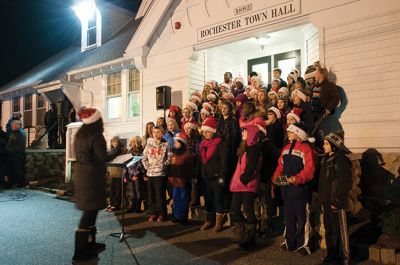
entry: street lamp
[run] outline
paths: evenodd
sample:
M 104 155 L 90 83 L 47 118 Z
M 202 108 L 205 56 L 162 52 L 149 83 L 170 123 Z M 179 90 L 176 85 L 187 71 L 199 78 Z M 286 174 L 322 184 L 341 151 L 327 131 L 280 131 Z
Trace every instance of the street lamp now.
M 72 8 L 78 17 L 82 22 L 84 21 L 88 21 L 95 16 L 98 11 L 97 7 L 95 3 L 95 0 L 82 0 L 72 7 Z

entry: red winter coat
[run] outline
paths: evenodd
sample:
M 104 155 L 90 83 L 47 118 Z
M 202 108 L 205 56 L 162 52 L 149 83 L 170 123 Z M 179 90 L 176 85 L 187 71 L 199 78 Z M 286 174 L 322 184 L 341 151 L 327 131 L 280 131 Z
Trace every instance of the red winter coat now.
M 261 144 L 259 140 L 259 130 L 258 126 L 254 125 L 248 125 L 243 128 L 247 130 L 248 136 L 246 142 L 246 146 L 245 151 L 238 161 L 237 166 L 230 185 L 230 192 L 250 192 L 257 193 L 260 183 L 261 154 L 262 156 Z

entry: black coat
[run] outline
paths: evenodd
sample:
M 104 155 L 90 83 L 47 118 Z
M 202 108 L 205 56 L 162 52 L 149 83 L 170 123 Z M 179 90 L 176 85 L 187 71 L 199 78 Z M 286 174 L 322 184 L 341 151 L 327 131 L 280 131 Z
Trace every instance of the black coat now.
M 77 163 L 75 168 L 74 191 L 75 204 L 77 208 L 84 211 L 99 210 L 103 209 L 107 206 L 106 199 L 106 164 L 107 157 L 106 142 L 102 133 L 98 132 L 96 133 L 84 138 L 79 137 L 79 135 L 75 136 L 74 146 Z
M 222 138 L 225 143 L 227 147 L 227 154 L 229 163 L 227 165 L 227 178 L 231 178 L 236 168 L 237 161 L 237 157 L 236 152 L 241 140 L 241 135 L 240 130 L 239 123 L 237 119 L 231 115 L 226 120 L 222 116 L 218 121 L 218 126 L 217 130 L 218 136 Z
M 314 115 L 311 108 L 311 104 L 308 102 L 302 102 L 300 106 L 297 107 L 299 107 L 303 110 L 302 111 L 300 115 L 300 119 L 304 124 L 306 127 L 307 133 L 311 136 L 312 136 L 311 133 L 314 127 Z
M 206 164 L 202 164 L 200 154 L 198 161 L 198 172 L 199 176 L 207 180 L 216 179 L 222 179 L 225 181 L 225 185 L 229 185 L 227 177 L 227 163 L 231 163 L 227 160 L 228 154 L 227 150 L 229 149 L 225 141 L 221 141 L 218 145 L 212 156 Z M 201 154 L 201 149 L 200 152 Z
M 343 152 L 337 151 L 333 155 L 324 157 L 321 162 L 318 193 L 319 191 L 319 200 L 321 204 L 326 205 L 332 205 L 339 209 L 345 209 L 347 205 L 348 199 L 348 194 L 352 184 L 352 178 L 351 163 L 350 161 Z
M 267 138 L 269 138 L 275 146 L 275 147 L 279 149 L 279 150 L 283 148 L 284 144 L 284 130 L 279 120 L 276 120 L 275 122 L 268 126 L 267 131 Z

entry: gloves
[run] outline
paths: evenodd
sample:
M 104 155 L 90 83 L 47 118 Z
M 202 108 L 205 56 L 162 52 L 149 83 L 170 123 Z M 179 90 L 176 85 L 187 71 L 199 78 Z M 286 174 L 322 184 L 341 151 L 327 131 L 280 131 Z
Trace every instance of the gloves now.
M 286 186 L 290 185 L 287 180 L 287 176 L 278 176 L 274 184 L 277 186 L 282 187 L 282 186 Z

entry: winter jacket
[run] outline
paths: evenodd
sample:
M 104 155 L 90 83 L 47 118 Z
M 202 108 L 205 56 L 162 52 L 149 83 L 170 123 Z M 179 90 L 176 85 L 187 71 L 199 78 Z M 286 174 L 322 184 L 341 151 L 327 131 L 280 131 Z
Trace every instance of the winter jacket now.
M 170 148 L 170 150 L 174 149 L 174 140 L 173 140 L 176 135 L 182 131 L 178 130 L 173 133 L 169 132 L 171 131 L 166 131 L 164 135 L 163 134 L 163 139 L 167 142 Z
M 166 176 L 168 172 L 167 169 L 169 162 L 170 152 L 170 148 L 167 142 L 163 139 L 157 144 L 154 139 L 150 138 L 148 141 L 143 153 L 142 163 L 147 171 L 147 176 L 151 177 L 160 176 Z
M 193 170 L 194 166 L 193 156 L 189 150 L 184 150 L 182 153 L 174 152 L 171 157 L 171 162 L 169 166 L 168 175 L 169 180 L 173 187 L 185 187 L 185 184 L 193 178 L 194 172 Z
M 339 92 L 335 84 L 326 80 L 325 80 L 321 83 L 316 86 L 321 88 L 320 93 L 321 106 L 325 111 L 325 109 L 329 110 L 331 114 L 333 114 L 340 101 L 340 97 Z
M 307 132 L 310 136 L 312 136 L 311 133 L 313 131 L 314 127 L 314 116 L 312 111 L 311 106 L 309 102 L 302 102 L 298 107 L 302 109 L 302 111 L 300 115 L 300 120 L 305 124 Z
M 240 131 L 239 124 L 236 118 L 231 115 L 226 119 L 222 117 L 218 120 L 218 124 L 217 133 L 226 143 L 228 147 L 227 154 L 228 152 L 228 161 L 231 161 L 228 165 L 227 172 L 227 177 L 231 178 L 235 170 L 237 159 L 236 152 L 241 140 L 241 136 Z
M 330 156 L 326 156 L 322 159 L 321 164 L 319 179 L 319 186 L 318 190 L 319 194 L 319 202 L 324 205 L 332 205 L 339 209 L 346 209 L 348 200 L 348 193 L 351 188 L 352 184 L 352 180 L 351 161 L 346 156 L 344 152 L 338 151 Z
M 222 140 L 217 146 L 210 159 L 205 163 L 202 161 L 201 156 L 202 153 L 207 151 L 207 147 L 205 147 L 207 140 L 203 140 L 200 145 L 200 153 L 197 165 L 197 174 L 201 177 L 207 180 L 215 179 L 219 179 L 225 183 L 226 183 L 227 167 L 228 147 L 226 143 Z
M 85 211 L 100 210 L 106 208 L 106 165 L 107 157 L 106 142 L 102 133 L 98 132 L 86 137 L 82 137 L 77 134 L 74 141 L 74 147 L 76 159 L 74 187 L 74 194 L 75 204 L 78 209 Z
M 258 126 L 254 125 L 250 125 L 245 127 L 246 128 L 248 137 L 245 144 L 245 151 L 240 157 L 234 174 L 230 186 L 230 192 L 251 192 L 255 193 L 258 191 L 260 183 L 260 171 L 262 160 L 262 144 L 259 140 L 259 130 Z
M 283 148 L 284 134 L 284 130 L 279 120 L 276 120 L 276 121 L 267 127 L 267 136 L 272 142 L 275 146 L 275 147 L 279 149 L 279 150 Z
M 305 142 L 293 141 L 285 146 L 278 161 L 278 166 L 273 176 L 272 180 L 275 182 L 278 176 L 296 177 L 296 185 L 282 186 L 282 198 L 285 200 L 297 200 L 301 199 L 306 200 L 310 200 L 311 192 L 310 182 L 313 178 L 315 169 L 314 159 L 314 154 L 313 150 L 309 144 Z
M 279 150 L 276 147 L 271 140 L 266 137 L 262 140 L 262 160 L 263 158 L 262 166 L 260 172 L 261 182 L 267 183 L 268 182 L 270 183 L 275 170 L 277 167 L 280 154 Z

